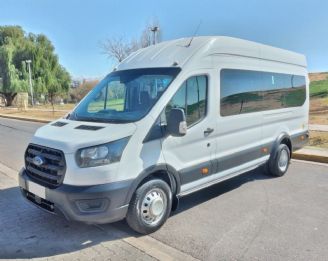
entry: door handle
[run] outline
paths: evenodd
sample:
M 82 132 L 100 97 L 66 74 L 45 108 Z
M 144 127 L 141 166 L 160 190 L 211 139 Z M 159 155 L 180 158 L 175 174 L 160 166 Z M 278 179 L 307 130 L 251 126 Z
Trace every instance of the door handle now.
M 204 132 L 205 135 L 207 135 L 211 134 L 214 130 L 213 128 L 207 128 Z

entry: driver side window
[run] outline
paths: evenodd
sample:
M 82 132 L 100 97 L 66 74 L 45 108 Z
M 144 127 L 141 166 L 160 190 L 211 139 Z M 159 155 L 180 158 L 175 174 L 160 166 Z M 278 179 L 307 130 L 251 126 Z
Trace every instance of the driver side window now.
M 180 108 L 184 110 L 188 127 L 193 125 L 198 122 L 205 117 L 206 113 L 207 97 L 207 87 L 208 83 L 207 76 L 203 75 L 199 76 L 195 76 L 191 77 L 185 81 L 176 93 L 168 104 L 165 109 L 165 114 L 167 118 L 172 108 Z

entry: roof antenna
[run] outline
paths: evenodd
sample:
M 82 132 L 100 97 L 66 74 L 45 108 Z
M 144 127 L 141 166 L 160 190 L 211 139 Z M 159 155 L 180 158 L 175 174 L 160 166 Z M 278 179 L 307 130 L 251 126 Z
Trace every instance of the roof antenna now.
M 197 33 L 202 22 L 202 21 L 201 19 L 192 37 L 189 42 L 185 47 L 189 47 L 191 44 L 194 38 Z

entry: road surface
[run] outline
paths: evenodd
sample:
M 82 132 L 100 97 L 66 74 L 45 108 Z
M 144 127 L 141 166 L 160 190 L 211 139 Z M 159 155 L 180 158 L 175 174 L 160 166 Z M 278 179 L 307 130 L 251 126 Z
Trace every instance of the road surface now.
M 181 200 L 179 210 L 172 215 L 162 229 L 151 235 L 154 240 L 189 257 L 193 257 L 202 260 L 327 260 L 328 254 L 328 165 L 293 161 L 288 172 L 283 178 L 268 178 L 259 169 L 188 196 Z M 127 226 L 124 221 L 98 227 L 69 222 L 43 212 L 21 200 L 16 183 L 7 176 L 0 176 L 0 235 L 0 250 L 5 245 L 8 252 L 12 251 L 14 257 L 46 257 L 65 254 L 64 258 L 74 258 L 78 253 L 93 249 L 93 255 L 99 257 L 112 252 L 127 255 L 131 253 L 130 244 L 123 244 L 131 235 L 136 236 Z M 19 121 L 0 119 L 0 162 L 16 170 L 22 166 L 24 150 L 35 130 L 41 124 Z M 140 237 L 133 243 L 143 242 L 144 237 Z M 153 244 L 143 244 L 151 249 Z M 123 232 L 117 234 L 116 230 Z

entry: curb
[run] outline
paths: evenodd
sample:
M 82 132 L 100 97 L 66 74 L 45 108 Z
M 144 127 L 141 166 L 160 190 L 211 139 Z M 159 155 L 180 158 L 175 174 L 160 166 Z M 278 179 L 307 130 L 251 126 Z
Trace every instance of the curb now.
M 0 117 L 3 118 L 12 119 L 26 121 L 33 122 L 44 123 L 48 123 L 52 121 L 50 120 L 40 119 L 32 118 L 28 118 L 16 116 L 6 115 L 0 114 Z
M 13 169 L 14 168 L 9 167 L 6 165 L 0 162 L 0 173 L 1 173 L 6 176 L 10 178 L 16 180 L 14 181 L 18 182 L 18 172 L 20 172 Z
M 313 154 L 309 154 L 293 152 L 292 157 L 293 159 L 297 159 L 301 160 L 317 162 L 322 163 L 328 163 L 328 156 L 319 155 Z
M 186 253 L 168 245 L 148 235 L 132 235 L 123 230 L 120 229 L 111 224 L 104 225 L 94 225 L 103 232 L 107 234 L 108 233 L 114 233 L 120 237 L 122 241 L 138 249 L 149 256 L 150 256 L 157 260 L 174 261 L 198 261 L 200 260 Z

